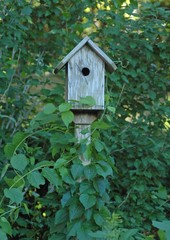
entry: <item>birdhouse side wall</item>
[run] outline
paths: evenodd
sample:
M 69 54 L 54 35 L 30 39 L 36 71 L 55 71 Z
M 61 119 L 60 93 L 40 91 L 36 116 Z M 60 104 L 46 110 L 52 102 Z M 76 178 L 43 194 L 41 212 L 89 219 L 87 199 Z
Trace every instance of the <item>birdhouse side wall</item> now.
M 104 88 L 105 68 L 105 64 L 103 60 L 93 51 L 86 45 L 85 45 L 68 61 L 67 70 L 67 82 L 68 80 L 67 97 L 68 101 L 72 103 L 72 108 L 75 109 L 96 109 L 100 110 L 104 109 Z M 86 97 L 90 96 L 94 98 L 96 103 L 93 107 L 89 107 L 81 104 L 77 102 L 82 98 Z M 76 101 L 71 101 L 74 100 Z

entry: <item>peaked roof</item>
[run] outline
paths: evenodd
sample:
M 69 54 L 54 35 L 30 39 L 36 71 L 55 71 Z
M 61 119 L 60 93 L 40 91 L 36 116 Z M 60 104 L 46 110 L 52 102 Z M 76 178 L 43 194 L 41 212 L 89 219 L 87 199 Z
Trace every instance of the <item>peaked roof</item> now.
M 117 69 L 117 68 L 113 61 L 97 46 L 89 37 L 85 37 L 69 54 L 65 56 L 63 60 L 58 64 L 54 71 L 54 73 L 58 73 L 59 70 L 63 67 L 64 67 L 67 62 L 80 50 L 83 46 L 87 44 L 105 63 L 106 65 L 106 69 L 111 73 Z

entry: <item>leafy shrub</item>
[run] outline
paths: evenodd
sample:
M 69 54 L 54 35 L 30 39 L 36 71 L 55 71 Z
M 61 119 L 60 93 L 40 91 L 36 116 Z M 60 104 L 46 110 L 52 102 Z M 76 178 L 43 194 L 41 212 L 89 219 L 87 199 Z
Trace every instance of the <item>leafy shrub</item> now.
M 0 45 L 0 92 L 1 102 L 0 115 L 1 119 L 0 140 L 1 149 L 5 150 L 0 152 L 1 186 L 0 199 L 0 239 L 14 239 L 80 239 L 95 238 L 93 234 L 119 234 L 120 229 L 126 229 L 125 234 L 137 239 L 143 238 L 133 229 L 137 229 L 145 235 L 155 234 L 152 225 L 152 220 L 166 221 L 169 216 L 169 187 L 168 174 L 170 150 L 170 136 L 169 125 L 170 113 L 168 92 L 169 88 L 169 25 L 168 21 L 169 15 L 168 4 L 165 8 L 156 2 L 143 2 L 131 1 L 129 5 L 123 1 L 103 1 L 103 3 L 87 1 L 41 1 L 16 1 L 6 0 L 0 2 L 0 22 L 2 23 Z M 64 92 L 63 74 L 56 78 L 51 73 L 55 65 L 60 59 L 60 55 L 64 56 L 87 33 L 117 63 L 118 69 L 114 74 L 106 76 L 106 108 L 100 119 L 92 124 L 92 143 L 86 148 L 85 142 L 77 144 L 72 123 L 73 116 L 69 108 L 67 104 L 62 105 Z M 92 159 L 92 163 L 86 166 L 82 165 L 79 159 L 79 154 L 84 154 Z M 121 216 L 122 223 L 115 217 Z M 67 106 L 67 111 L 64 111 L 63 106 Z M 107 226 L 108 218 L 111 224 Z

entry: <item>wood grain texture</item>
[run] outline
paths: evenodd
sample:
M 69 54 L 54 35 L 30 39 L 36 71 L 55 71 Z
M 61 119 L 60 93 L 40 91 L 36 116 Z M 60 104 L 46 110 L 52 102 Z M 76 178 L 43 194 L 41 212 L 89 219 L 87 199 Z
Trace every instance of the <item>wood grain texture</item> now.
M 91 143 L 91 123 L 96 120 L 97 116 L 97 114 L 93 112 L 89 113 L 82 112 L 80 113 L 77 112 L 75 115 L 74 121 L 75 125 L 75 136 L 78 140 L 79 144 L 82 140 L 86 140 L 86 146 Z M 89 165 L 91 163 L 91 159 L 87 159 L 82 153 L 79 157 L 82 162 L 83 165 Z M 83 131 L 87 132 L 84 135 Z
M 104 109 L 104 86 L 105 68 L 105 64 L 103 60 L 93 51 L 92 52 L 91 48 L 86 45 L 82 48 L 69 60 L 68 65 L 67 71 L 68 85 L 68 95 L 67 100 L 70 101 L 74 100 L 78 101 L 82 98 L 87 97 L 85 96 L 90 96 L 94 98 L 96 102 L 96 105 L 92 107 L 85 106 L 80 104 L 76 102 L 73 102 L 73 109 L 96 109 L 100 110 Z M 85 68 L 89 69 L 89 75 L 85 76 L 83 74 L 81 69 Z
M 92 51 L 93 51 L 105 62 L 106 70 L 107 70 L 111 73 L 117 69 L 117 68 L 113 61 L 97 46 L 90 38 L 86 36 L 75 48 L 71 50 L 71 52 L 65 56 L 63 60 L 58 64 L 54 71 L 55 73 L 56 74 L 57 74 L 59 70 L 63 68 L 74 55 L 82 48 L 86 45 L 90 47 Z

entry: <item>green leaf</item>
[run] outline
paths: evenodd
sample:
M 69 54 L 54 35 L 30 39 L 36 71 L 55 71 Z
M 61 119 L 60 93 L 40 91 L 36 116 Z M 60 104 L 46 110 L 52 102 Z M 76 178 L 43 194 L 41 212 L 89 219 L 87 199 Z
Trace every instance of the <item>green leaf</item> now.
M 109 182 L 106 180 L 108 179 L 98 178 L 94 180 L 93 183 L 94 186 L 96 190 L 100 195 L 101 196 L 107 191 L 105 190 L 109 188 Z
M 47 114 L 51 114 L 57 110 L 57 109 L 54 104 L 50 103 L 49 103 L 45 105 L 44 108 L 44 113 Z
M 55 162 L 54 167 L 56 169 L 57 169 L 61 167 L 67 163 L 69 161 L 63 158 L 60 158 Z
M 6 144 L 4 149 L 5 155 L 9 160 L 13 155 L 15 153 L 16 147 L 16 146 L 11 143 L 7 143 L 9 144 Z
M 21 203 L 23 199 L 23 195 L 24 195 L 22 191 L 18 188 L 13 188 L 11 189 L 4 189 L 4 193 L 5 197 L 6 197 L 10 199 L 12 203 L 16 203 L 17 205 Z
M 11 161 L 10 161 L 13 168 L 22 172 L 22 170 L 23 172 L 28 164 L 28 160 L 24 154 L 16 154 L 18 155 L 14 155 L 11 159 Z
M 93 195 L 85 194 L 81 194 L 79 198 L 80 202 L 82 203 L 86 210 L 90 208 L 96 204 L 96 197 Z
M 94 106 L 96 103 L 95 99 L 94 98 L 90 96 L 86 96 L 86 97 L 80 99 L 80 103 L 83 104 L 90 106 Z
M 84 214 L 85 217 L 87 221 L 90 221 L 92 217 L 93 213 L 93 208 L 90 208 L 86 210 Z
M 166 200 L 168 196 L 167 191 L 167 189 L 165 187 L 161 186 L 160 186 L 158 190 L 158 193 L 155 193 L 155 195 L 162 199 Z
M 159 229 L 164 230 L 170 229 L 170 221 L 165 221 L 167 220 L 161 222 L 157 221 L 152 221 L 153 226 Z
M 93 187 L 93 186 L 90 181 L 84 181 L 80 184 L 80 188 L 78 189 L 80 189 L 80 193 L 96 194 L 94 193 L 96 192 L 95 189 Z
M 90 164 L 90 165 L 85 166 L 84 169 L 84 173 L 85 177 L 89 180 L 94 178 L 95 177 L 97 172 L 96 173 L 96 169 L 95 166 Z
M 63 207 L 67 206 L 71 198 L 72 198 L 70 192 L 69 191 L 65 193 L 64 193 L 61 200 L 62 207 Z
M 112 126 L 110 125 L 109 125 L 102 120 L 98 120 L 92 123 L 92 128 L 97 129 L 101 129 L 106 130 L 110 128 Z
M 159 229 L 157 232 L 158 235 L 160 240 L 167 240 L 168 238 L 167 239 L 165 231 Z
M 32 8 L 29 6 L 27 6 L 23 8 L 21 12 L 23 15 L 29 16 L 32 12 Z
M 4 232 L 10 235 L 12 234 L 12 229 L 10 224 L 6 218 L 5 217 L 1 217 L 0 220 L 0 227 L 2 228 L 3 232 Z
M 41 173 L 37 172 L 39 171 L 33 171 L 35 172 L 30 172 L 32 173 L 28 174 L 27 178 L 30 184 L 35 187 L 38 188 L 39 188 L 40 185 L 44 185 L 45 184 L 45 180 Z
M 71 173 L 74 179 L 76 179 L 82 177 L 83 173 L 84 167 L 83 165 L 79 163 L 76 163 L 72 165 L 71 169 Z
M 124 239 L 130 240 L 132 236 L 134 236 L 138 231 L 138 229 L 125 229 L 125 230 L 121 232 L 120 239 L 121 240 L 126 240 Z
M 70 110 L 71 108 L 71 104 L 67 103 L 63 103 L 59 105 L 59 111 L 62 112 L 66 112 Z
M 53 166 L 55 164 L 51 161 L 43 160 L 45 161 L 42 161 L 36 164 L 35 167 L 36 168 L 41 168 L 49 166 Z
M 67 233 L 68 237 L 71 236 L 76 236 L 76 235 L 82 224 L 82 222 L 80 219 L 79 221 L 70 223 L 68 227 L 68 235 Z
M 4 177 L 10 165 L 11 164 L 6 164 L 3 168 L 1 173 L 0 180 Z
M 93 216 L 95 221 L 98 226 L 102 226 L 104 224 L 105 220 L 105 218 L 98 213 L 95 213 L 97 214 L 93 214 L 95 215 Z
M 27 204 L 25 203 L 23 203 L 24 208 L 27 214 L 29 215 L 30 212 Z
M 68 169 L 64 167 L 61 167 L 59 170 L 61 176 L 64 182 L 68 183 L 69 184 L 73 184 L 74 186 L 75 182 L 72 178 L 70 173 Z
M 89 230 L 83 223 L 79 229 L 78 228 L 77 234 L 77 238 L 83 240 L 88 240 L 86 239 L 91 240 L 93 239 L 88 235 L 89 231 Z
M 30 125 L 34 126 L 34 124 L 36 125 L 37 120 L 38 122 L 37 128 L 38 127 L 39 127 L 40 124 L 44 124 L 52 122 L 55 122 L 57 118 L 57 114 L 46 114 L 43 112 L 39 112 L 31 122 Z
M 69 124 L 74 120 L 74 114 L 70 111 L 65 111 L 67 112 L 63 112 L 61 113 L 61 117 L 63 121 L 67 128 L 68 128 Z
M 66 145 L 75 141 L 75 139 L 72 134 L 68 133 L 63 134 L 57 133 L 55 133 L 55 135 L 54 133 L 50 139 L 50 142 L 54 145 L 58 144 L 57 145 L 63 144 L 61 145 Z
M 67 220 L 68 216 L 68 213 L 66 209 L 60 209 L 60 210 L 56 212 L 55 217 L 55 224 L 57 224 L 57 225 L 62 223 L 67 222 L 68 218 Z
M 47 239 L 50 240 L 57 240 L 55 239 L 60 240 L 65 240 L 66 239 L 66 235 L 64 234 L 54 234 L 49 238 Z
M 96 148 L 97 152 L 101 152 L 104 148 L 104 144 L 100 141 L 99 140 L 95 140 L 94 142 L 95 150 Z
M 84 209 L 80 206 L 77 204 L 71 204 L 69 209 L 69 213 L 70 221 L 75 220 L 73 219 L 80 218 L 81 217 L 84 211 Z
M 88 235 L 96 239 L 96 238 L 100 238 L 105 239 L 107 238 L 108 234 L 102 231 L 97 231 L 95 232 L 89 232 L 89 234 Z
M 23 142 L 29 135 L 29 134 L 21 132 L 17 132 L 13 137 L 12 143 L 17 147 L 22 143 L 23 143 Z
M 21 132 L 17 132 L 14 136 L 12 142 L 13 143 L 8 143 L 5 147 L 4 149 L 5 155 L 9 160 L 14 154 L 18 147 L 19 148 L 21 145 L 22 147 L 22 144 L 29 135 L 30 134 L 28 134 Z
M 2 229 L 0 229 L 0 239 L 3 240 L 8 240 L 7 236 L 6 236 L 5 232 L 2 231 Z
M 18 188 L 23 188 L 25 184 L 24 178 L 18 174 L 13 178 L 9 178 L 5 177 L 4 180 L 10 188 L 12 185 L 13 187 Z
M 111 167 L 108 163 L 103 161 L 99 161 L 99 164 L 96 164 L 96 167 L 97 173 L 105 178 L 110 175 L 113 175 L 113 172 Z
M 60 185 L 61 185 L 61 180 L 59 176 L 58 175 L 55 170 L 48 167 L 46 167 L 42 169 L 42 173 L 45 178 L 52 184 L 57 187 Z
M 166 220 L 168 221 L 165 220 L 161 222 L 156 221 L 152 221 L 152 225 L 157 228 L 161 230 L 165 231 L 166 236 L 167 240 L 170 240 L 170 221 Z
M 116 108 L 114 107 L 108 106 L 107 109 L 114 114 L 115 114 Z

